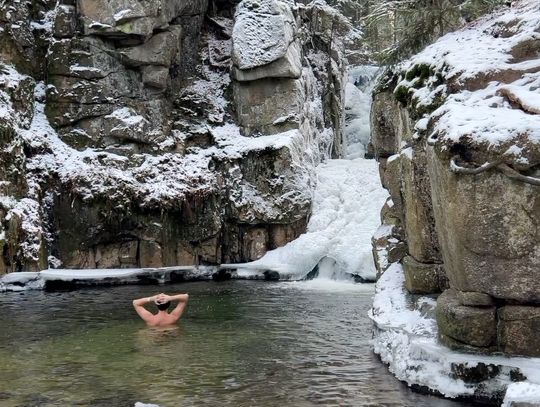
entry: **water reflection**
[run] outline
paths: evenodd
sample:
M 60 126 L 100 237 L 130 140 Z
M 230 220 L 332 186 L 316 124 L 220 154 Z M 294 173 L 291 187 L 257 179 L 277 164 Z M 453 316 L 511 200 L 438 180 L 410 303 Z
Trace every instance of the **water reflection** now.
M 174 340 L 178 340 L 182 334 L 183 329 L 184 330 L 183 326 L 164 326 L 162 327 L 147 327 L 139 329 L 135 336 L 137 336 L 136 347 L 140 349 L 140 350 L 144 350 L 150 346 L 153 346 L 163 344 L 167 344 Z
M 371 324 L 365 315 L 370 307 L 372 291 L 363 286 L 326 289 L 320 284 L 272 284 L 256 282 L 229 282 L 225 283 L 192 283 L 166 287 L 168 292 L 190 292 L 190 303 L 184 317 L 176 327 L 147 327 L 133 311 L 130 299 L 152 295 L 156 287 L 129 286 L 58 293 L 27 292 L 0 296 L 0 343 L 0 365 L 3 369 L 0 384 L 0 406 L 61 406 L 65 405 L 104 406 L 132 406 L 137 401 L 152 402 L 165 407 L 183 405 L 254 406 L 268 407 L 287 406 L 341 405 L 394 407 L 454 407 L 470 405 L 414 394 L 392 377 L 372 353 L 369 346 Z

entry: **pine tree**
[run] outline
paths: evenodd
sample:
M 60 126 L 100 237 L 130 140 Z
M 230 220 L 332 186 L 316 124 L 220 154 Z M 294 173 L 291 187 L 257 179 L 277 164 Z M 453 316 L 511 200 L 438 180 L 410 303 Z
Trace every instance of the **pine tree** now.
M 367 0 L 369 10 L 363 19 L 366 37 L 379 62 L 383 64 L 394 64 L 418 51 L 439 37 L 462 26 L 466 22 L 472 20 L 506 3 L 506 0 Z

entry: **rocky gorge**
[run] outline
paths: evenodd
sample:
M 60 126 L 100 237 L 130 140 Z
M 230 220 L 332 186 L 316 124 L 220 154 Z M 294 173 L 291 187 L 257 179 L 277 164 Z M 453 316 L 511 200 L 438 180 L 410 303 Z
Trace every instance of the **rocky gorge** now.
M 540 9 L 534 0 L 521 0 L 445 36 L 410 59 L 387 69 L 373 89 L 370 143 L 363 134 L 354 152 L 346 131 L 353 114 L 369 116 L 353 105 L 370 92 L 379 67 L 369 66 L 365 78 L 348 67 L 373 62 L 363 51 L 363 32 L 335 8 L 325 3 L 269 0 L 80 0 L 42 1 L 0 0 L 0 292 L 6 283 L 18 290 L 35 283 L 38 288 L 75 279 L 82 284 L 159 283 L 228 277 L 233 269 L 261 272 L 259 278 L 273 280 L 342 275 L 364 282 L 377 281 L 370 317 L 374 324 L 372 347 L 396 377 L 416 390 L 452 398 L 467 397 L 493 404 L 517 407 L 535 405 L 540 399 L 540 243 Z M 341 162 L 366 155 L 378 161 L 380 184 L 373 160 Z M 367 212 L 385 201 L 379 220 Z M 367 257 L 358 248 L 367 232 Z
M 255 260 L 271 249 L 286 244 L 305 230 L 314 183 L 313 168 L 326 157 L 339 155 L 342 147 L 345 65 L 343 42 L 354 29 L 334 10 L 320 3 L 299 7 L 279 2 L 245 1 L 235 10 L 236 2 L 176 1 L 130 1 L 3 2 L 0 15 L 1 73 L 0 77 L 2 153 L 1 183 L 0 272 L 37 271 L 49 266 L 68 268 L 114 268 L 227 263 Z

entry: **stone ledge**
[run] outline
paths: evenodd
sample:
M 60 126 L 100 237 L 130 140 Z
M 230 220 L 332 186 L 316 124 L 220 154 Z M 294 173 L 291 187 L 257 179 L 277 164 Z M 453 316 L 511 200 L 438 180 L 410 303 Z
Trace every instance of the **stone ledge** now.
M 438 325 L 443 341 L 446 336 L 470 346 L 485 347 L 489 347 L 495 344 L 497 335 L 496 324 L 496 307 L 476 307 L 464 306 L 460 304 L 456 290 L 450 289 L 441 294 L 438 299 L 436 312 Z
M 497 405 L 501 403 L 507 388 L 515 385 L 518 380 L 525 385 L 540 386 L 540 358 L 509 357 L 475 354 L 453 351 L 438 342 L 438 328 L 433 318 L 435 303 L 431 298 L 412 296 L 408 294 L 404 286 L 405 280 L 401 265 L 393 264 L 380 278 L 376 285 L 373 308 L 369 314 L 375 325 L 373 342 L 374 351 L 389 368 L 396 377 L 414 389 L 422 389 L 449 398 L 464 397 Z M 511 407 L 519 407 L 518 403 Z

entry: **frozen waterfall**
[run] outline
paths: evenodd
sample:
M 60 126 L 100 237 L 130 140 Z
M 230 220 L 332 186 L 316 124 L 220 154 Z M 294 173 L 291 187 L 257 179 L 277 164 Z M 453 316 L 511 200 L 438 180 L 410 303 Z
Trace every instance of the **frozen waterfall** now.
M 285 246 L 271 251 L 257 261 L 235 266 L 238 270 L 239 276 L 247 276 L 270 270 L 279 272 L 281 279 L 297 280 L 316 277 L 331 280 L 353 279 L 375 280 L 375 268 L 372 257 L 371 238 L 380 223 L 380 210 L 388 195 L 380 183 L 377 161 L 363 158 L 366 152 L 370 137 L 369 116 L 371 104 L 371 92 L 378 70 L 375 66 L 362 66 L 351 69 L 346 92 L 346 159 L 330 160 L 317 168 L 317 177 L 318 181 L 313 200 L 313 211 L 305 233 Z

